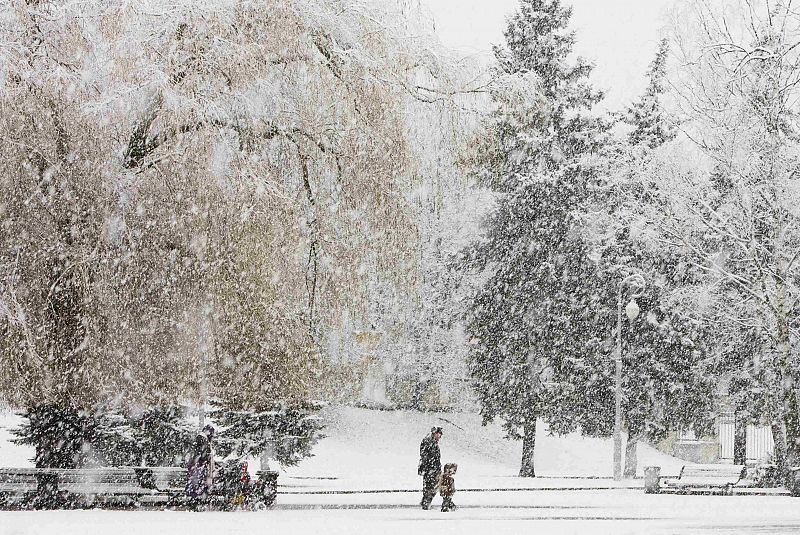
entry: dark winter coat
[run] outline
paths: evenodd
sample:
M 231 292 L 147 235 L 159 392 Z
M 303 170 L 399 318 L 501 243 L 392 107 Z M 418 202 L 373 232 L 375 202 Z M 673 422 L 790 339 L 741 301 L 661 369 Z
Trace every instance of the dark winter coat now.
M 445 498 L 452 497 L 455 493 L 455 484 L 454 479 L 457 469 L 457 464 L 452 463 L 445 464 L 443 473 L 441 478 L 440 489 L 440 495 Z
M 420 459 L 418 469 L 418 474 L 423 476 L 438 475 L 442 471 L 440 449 L 436 440 L 431 435 L 427 435 L 422 441 L 420 445 Z

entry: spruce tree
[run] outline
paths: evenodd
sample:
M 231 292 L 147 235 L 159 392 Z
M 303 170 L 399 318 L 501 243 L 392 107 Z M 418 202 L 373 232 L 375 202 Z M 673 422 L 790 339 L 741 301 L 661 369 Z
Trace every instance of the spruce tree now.
M 18 444 L 33 446 L 35 451 L 33 461 L 37 468 L 80 468 L 88 466 L 118 466 L 138 464 L 140 458 L 139 449 L 132 435 L 129 423 L 125 417 L 101 405 L 85 410 L 55 405 L 41 404 L 19 413 L 25 419 L 19 427 L 10 431 L 17 437 L 12 441 Z
M 640 439 L 661 440 L 672 429 L 693 426 L 700 430 L 710 426 L 708 407 L 713 400 L 713 381 L 705 364 L 708 354 L 708 333 L 701 323 L 672 301 L 671 296 L 675 290 L 696 284 L 699 274 L 683 266 L 684 259 L 643 240 L 629 225 L 638 207 L 644 205 L 654 193 L 650 185 L 636 179 L 636 171 L 651 160 L 656 149 L 675 138 L 675 123 L 661 105 L 665 90 L 667 42 L 663 40 L 647 72 L 648 84 L 642 96 L 619 118 L 630 127 L 625 136 L 607 148 L 606 158 L 607 172 L 602 186 L 591 191 L 588 210 L 599 228 L 592 237 L 592 257 L 596 259 L 593 270 L 582 283 L 592 289 L 593 298 L 586 312 L 592 333 L 582 354 L 562 361 L 553 379 L 562 410 L 550 423 L 550 431 L 562 433 L 578 429 L 586 435 L 611 436 L 614 426 L 616 387 L 614 369 L 617 334 L 617 303 L 620 285 L 627 275 L 638 272 L 646 280 L 642 295 L 637 299 L 642 313 L 633 321 L 624 320 L 622 326 L 622 420 L 629 436 L 625 450 L 625 477 L 633 477 L 636 472 L 637 443 Z M 628 301 L 630 288 L 622 287 L 623 307 Z
M 551 421 L 551 430 L 563 432 L 579 425 L 584 435 L 611 436 L 614 423 L 614 364 L 616 341 L 616 310 L 619 286 L 627 270 L 632 269 L 642 274 L 646 282 L 642 295 L 635 300 L 642 311 L 634 321 L 623 320 L 621 336 L 623 370 L 621 391 L 623 424 L 627 432 L 624 477 L 635 477 L 637 465 L 637 443 L 641 440 L 657 441 L 664 439 L 669 431 L 692 427 L 699 433 L 709 430 L 713 422 L 710 409 L 714 402 L 715 376 L 711 367 L 712 333 L 699 316 L 683 308 L 672 295 L 679 288 L 683 291 L 696 283 L 701 275 L 696 269 L 687 268 L 682 256 L 647 248 L 633 239 L 628 229 L 621 229 L 616 248 L 609 248 L 600 259 L 597 272 L 585 282 L 594 286 L 597 300 L 589 311 L 595 334 L 582 358 L 569 361 L 557 378 L 563 390 L 574 394 L 564 398 L 563 420 Z M 623 291 L 623 308 L 629 300 Z
M 296 465 L 303 459 L 312 455 L 311 450 L 324 435 L 322 434 L 323 420 L 317 414 L 322 407 L 319 402 L 309 401 L 291 403 L 281 402 L 270 403 L 260 408 L 232 409 L 229 403 L 219 402 L 218 407 L 212 414 L 213 419 L 221 429 L 215 441 L 218 453 L 226 457 L 232 454 L 240 457 L 253 456 L 262 456 L 265 452 L 285 466 Z
M 655 57 L 649 67 L 647 73 L 648 85 L 639 99 L 628 107 L 622 120 L 633 128 L 627 135 L 630 146 L 642 146 L 650 149 L 654 149 L 675 138 L 676 134 L 675 121 L 664 111 L 662 99 L 666 91 L 666 66 L 669 50 L 669 44 L 667 39 L 662 39 Z
M 497 207 L 485 223 L 485 239 L 467 251 L 473 268 L 483 271 L 485 282 L 477 291 L 468 309 L 468 331 L 472 339 L 471 369 L 485 422 L 501 416 L 510 437 L 524 440 L 520 476 L 533 477 L 536 419 L 559 419 L 563 409 L 560 394 L 555 395 L 550 380 L 569 358 L 579 359 L 593 328 L 585 312 L 592 304 L 591 289 L 582 282 L 593 270 L 578 215 L 586 199 L 589 185 L 598 179 L 593 157 L 603 150 L 608 125 L 592 114 L 592 108 L 603 96 L 586 81 L 592 66 L 570 58 L 576 35 L 567 29 L 572 10 L 557 0 L 521 0 L 519 10 L 509 21 L 505 33 L 506 47 L 495 47 L 499 73 L 506 83 L 493 94 L 497 109 L 487 124 L 487 138 L 475 162 L 475 172 L 486 186 L 497 192 Z M 533 79 L 539 94 L 533 99 L 524 88 Z
M 646 283 L 638 303 L 642 312 L 636 320 L 623 322 L 621 337 L 623 347 L 622 414 L 628 437 L 625 452 L 625 477 L 635 477 L 637 461 L 637 443 L 640 439 L 661 440 L 670 430 L 694 426 L 699 432 L 711 426 L 709 407 L 713 402 L 713 378 L 707 365 L 711 342 L 708 330 L 699 319 L 670 300 L 672 292 L 697 284 L 701 275 L 698 270 L 685 267 L 685 258 L 645 242 L 630 229 L 631 211 L 646 203 L 654 193 L 651 186 L 633 179 L 638 169 L 647 164 L 657 149 L 676 136 L 675 120 L 663 109 L 662 100 L 666 91 L 666 64 L 669 43 L 663 40 L 647 72 L 648 84 L 642 96 L 629 106 L 621 118 L 631 129 L 617 146 L 610 168 L 614 177 L 606 186 L 595 190 L 593 203 L 597 210 L 606 212 L 613 230 L 605 243 L 595 247 L 598 258 L 595 275 L 585 282 L 595 288 L 597 299 L 590 312 L 597 336 L 583 360 L 577 363 L 559 378 L 571 387 L 571 392 L 580 392 L 564 422 L 557 422 L 562 428 L 579 423 L 584 433 L 606 437 L 612 433 L 614 421 L 614 356 L 616 341 L 616 309 L 619 287 L 626 275 L 634 271 L 643 275 Z
M 188 408 L 179 406 L 153 406 L 130 418 L 130 425 L 132 434 L 140 455 L 139 462 L 146 466 L 180 466 L 191 449 L 196 433 L 196 426 L 187 418 Z

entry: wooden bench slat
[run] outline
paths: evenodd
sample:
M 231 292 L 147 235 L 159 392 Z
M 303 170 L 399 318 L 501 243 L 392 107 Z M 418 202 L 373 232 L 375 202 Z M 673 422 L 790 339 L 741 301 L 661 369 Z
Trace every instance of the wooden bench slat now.
M 106 494 L 122 494 L 126 495 L 131 494 L 152 494 L 151 490 L 140 487 L 125 487 L 121 486 L 104 488 L 91 485 L 59 485 L 59 491 L 62 491 L 74 494 L 99 495 Z
M 693 470 L 689 471 L 685 471 L 681 476 L 682 477 L 705 476 L 722 477 L 728 477 L 741 475 L 742 470 L 730 471 L 721 471 L 699 470 Z

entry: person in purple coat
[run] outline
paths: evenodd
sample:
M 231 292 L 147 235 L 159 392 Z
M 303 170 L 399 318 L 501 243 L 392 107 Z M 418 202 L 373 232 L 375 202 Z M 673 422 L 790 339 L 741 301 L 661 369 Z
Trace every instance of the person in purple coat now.
M 197 506 L 206 502 L 213 482 L 213 473 L 214 467 L 212 442 L 214 435 L 214 428 L 210 425 L 206 425 L 197 436 L 193 444 L 191 452 L 186 464 L 187 472 L 187 482 L 185 491 L 190 506 Z

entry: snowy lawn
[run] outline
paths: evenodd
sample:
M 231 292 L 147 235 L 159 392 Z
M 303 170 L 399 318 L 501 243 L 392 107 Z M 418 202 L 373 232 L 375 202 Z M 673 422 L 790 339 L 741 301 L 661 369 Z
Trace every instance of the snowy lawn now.
M 52 511 L 0 512 L 0 535 L 134 535 L 291 533 L 296 534 L 405 534 L 428 530 L 459 534 L 580 533 L 648 534 L 675 533 L 800 533 L 800 499 L 781 496 L 705 496 L 645 495 L 641 479 L 617 484 L 610 479 L 612 441 L 574 436 L 551 438 L 543 427 L 537 437 L 537 471 L 543 478 L 516 478 L 521 445 L 504 440 L 499 426 L 482 427 L 478 416 L 469 414 L 429 414 L 377 411 L 333 406 L 324 411 L 327 437 L 315 449 L 316 456 L 282 472 L 278 500 L 273 509 L 258 512 L 114 511 Z M 438 511 L 440 497 L 429 512 L 418 508 L 420 480 L 416 473 L 419 442 L 433 424 L 445 426 L 441 445 L 443 461 L 459 462 L 456 501 L 460 509 L 449 514 Z M 677 473 L 684 463 L 641 444 L 638 468 L 652 464 L 662 466 L 662 473 Z M 31 450 L 8 444 L 0 434 L 0 466 L 28 466 Z M 609 488 L 617 485 L 637 487 L 606 490 L 551 490 L 558 488 Z M 18 425 L 16 417 L 5 414 L 0 426 Z M 493 491 L 465 489 L 510 489 L 531 488 L 523 491 Z M 395 491 L 376 493 L 368 490 Z
M 349 489 L 416 489 L 421 483 L 416 471 L 420 442 L 434 424 L 444 427 L 444 435 L 440 443 L 442 462 L 458 462 L 457 488 L 512 488 L 554 486 L 612 486 L 612 440 L 588 438 L 572 435 L 561 437 L 549 436 L 544 425 L 539 426 L 536 443 L 536 466 L 538 478 L 517 478 L 521 453 L 521 442 L 505 440 L 503 430 L 497 425 L 481 426 L 479 415 L 463 413 L 422 413 L 406 411 L 375 411 L 345 407 L 331 407 L 322 413 L 328 423 L 324 432 L 327 436 L 314 450 L 315 456 L 294 467 L 286 469 L 279 482 L 289 491 L 310 487 Z M 685 461 L 666 455 L 644 444 L 639 445 L 638 475 L 642 475 L 644 466 L 653 465 L 662 466 L 662 474 L 678 474 Z M 293 479 L 294 478 L 333 478 L 322 480 Z M 632 483 L 641 487 L 643 482 L 638 480 Z M 633 484 L 629 481 L 621 484 L 627 486 Z

